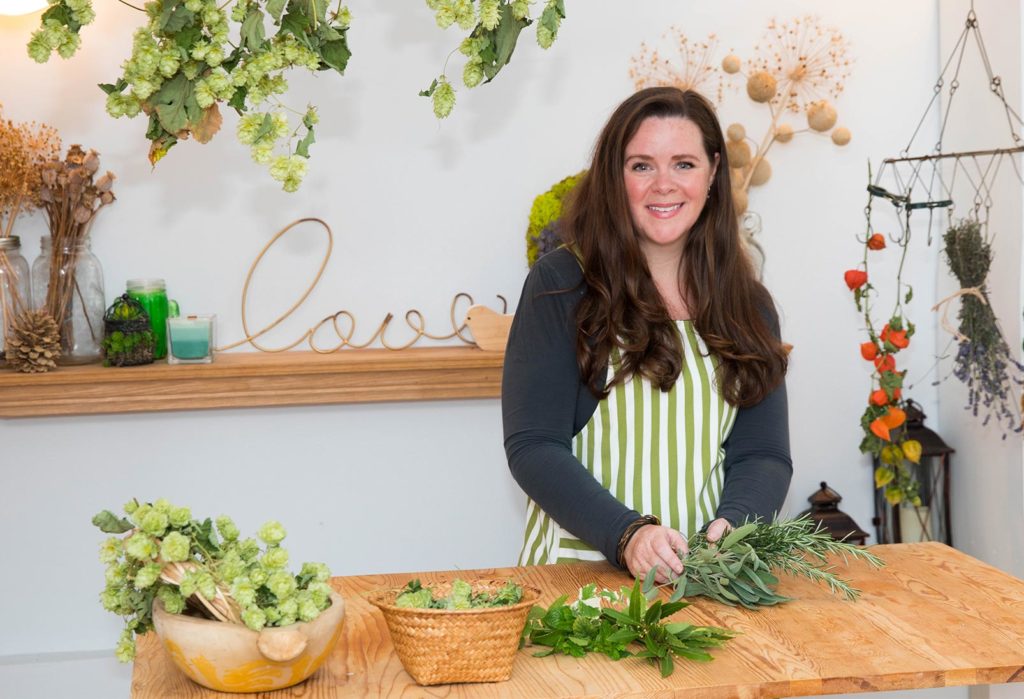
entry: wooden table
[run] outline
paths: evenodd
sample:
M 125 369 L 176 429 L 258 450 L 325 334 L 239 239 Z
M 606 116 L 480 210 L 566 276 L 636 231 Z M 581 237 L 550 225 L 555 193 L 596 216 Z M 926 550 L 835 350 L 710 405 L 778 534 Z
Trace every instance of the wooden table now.
M 654 666 L 634 657 L 615 662 L 602 656 L 534 658 L 529 647 L 519 652 L 511 681 L 494 684 L 466 684 L 426 688 L 415 686 L 395 655 L 383 617 L 360 596 L 374 588 L 402 586 L 413 576 L 425 582 L 460 577 L 515 577 L 544 590 L 544 604 L 589 582 L 616 589 L 630 580 L 607 564 L 559 565 L 491 570 L 341 577 L 331 581 L 348 602 L 343 637 L 328 662 L 306 683 L 260 697 L 543 697 L 637 697 L 721 699 L 779 697 L 1015 682 L 1024 682 L 1024 582 L 940 543 L 874 546 L 888 566 L 878 571 L 857 562 L 845 573 L 864 593 L 858 602 L 846 602 L 804 579 L 783 578 L 779 591 L 797 600 L 777 607 L 753 611 L 727 607 L 699 597 L 676 617 L 697 624 L 723 626 L 743 633 L 715 652 L 711 663 L 678 661 L 674 675 L 663 680 Z M 132 681 L 133 699 L 228 697 L 191 683 L 173 665 L 155 637 L 141 638 Z

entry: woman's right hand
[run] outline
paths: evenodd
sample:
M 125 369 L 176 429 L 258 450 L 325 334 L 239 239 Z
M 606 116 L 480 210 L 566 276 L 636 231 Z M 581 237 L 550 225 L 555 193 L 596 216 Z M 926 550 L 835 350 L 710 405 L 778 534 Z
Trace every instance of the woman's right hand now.
M 684 567 L 680 558 L 688 552 L 686 540 L 680 532 L 665 526 L 651 524 L 642 527 L 633 535 L 626 546 L 623 556 L 624 562 L 630 573 L 635 577 L 644 578 L 651 568 L 657 568 L 655 582 L 661 584 L 666 583 L 682 574 Z

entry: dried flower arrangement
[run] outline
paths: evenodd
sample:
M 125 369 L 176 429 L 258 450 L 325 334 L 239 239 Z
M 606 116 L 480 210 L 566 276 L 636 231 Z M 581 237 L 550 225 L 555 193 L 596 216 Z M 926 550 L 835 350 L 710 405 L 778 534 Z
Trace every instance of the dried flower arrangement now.
M 11 237 L 17 219 L 41 206 L 41 175 L 43 164 L 59 156 L 60 138 L 54 129 L 44 124 L 16 123 L 9 119 L 5 120 L 0 105 L 0 237 Z M 10 365 L 19 370 L 32 372 L 43 371 L 53 367 L 59 351 L 56 341 L 56 328 L 52 319 L 33 312 L 27 299 L 22 298 L 17 285 L 0 285 L 0 321 L 4 326 L 4 355 Z M 16 273 L 6 253 L 0 248 L 0 268 L 10 280 Z
M 956 297 L 961 299 L 959 330 L 949 327 L 943 317 L 943 326 L 953 333 L 959 344 L 952 373 L 968 388 L 967 408 L 977 418 L 981 409 L 985 412 L 982 425 L 987 425 L 993 417 L 1009 431 L 1021 433 L 1024 428 L 1017 408 L 1018 400 L 1014 395 L 1024 383 L 1024 365 L 1015 359 L 1002 333 L 994 312 L 989 302 L 986 281 L 992 262 L 991 244 L 982 233 L 982 224 L 975 220 L 968 219 L 951 225 L 944 236 L 944 251 L 950 269 L 959 282 L 961 289 L 946 299 L 946 303 Z
M 156 164 L 177 142 L 192 137 L 201 143 L 209 142 L 222 126 L 221 103 L 241 114 L 237 135 L 257 163 L 268 165 L 272 177 L 281 182 L 285 191 L 294 192 L 302 182 L 318 116 L 314 106 L 298 113 L 298 123 L 293 127 L 278 97 L 289 89 L 284 73 L 293 68 L 344 73 L 350 54 L 345 37 L 351 17 L 344 6 L 328 14 L 326 2 L 289 2 L 285 0 L 236 0 L 229 11 L 215 0 L 157 0 L 139 8 L 123 0 L 123 4 L 145 13 L 147 22 L 134 34 L 132 54 L 124 64 L 124 74 L 113 84 L 99 85 L 107 94 L 106 110 L 114 118 L 146 115 L 150 122 L 145 136 L 150 140 L 149 162 Z M 53 50 L 66 59 L 78 50 L 80 29 L 94 20 L 91 0 L 53 0 L 42 16 L 41 26 L 28 43 L 29 56 L 40 63 L 48 60 Z M 265 36 L 264 23 L 268 16 L 279 29 L 271 37 Z M 228 39 L 233 27 L 239 34 L 238 46 Z
M 44 164 L 41 169 L 40 202 L 48 223 L 51 241 L 51 254 L 45 299 L 37 299 L 37 305 L 55 321 L 64 338 L 68 330 L 65 325 L 74 296 L 82 296 L 73 272 L 82 243 L 86 240 L 98 211 L 116 201 L 112 187 L 116 177 L 109 171 L 96 178 L 100 166 L 98 153 L 94 150 L 84 151 L 77 143 L 69 148 L 64 160 L 56 158 Z M 102 336 L 102 327 L 95 327 L 92 334 L 98 341 Z
M 842 92 L 852 62 L 847 56 L 848 43 L 837 29 L 825 27 L 812 15 L 786 22 L 770 21 L 762 42 L 754 47 L 754 57 L 748 62 L 746 71 L 740 57 L 731 52 L 721 61 L 721 70 L 728 75 L 740 75 L 746 79 L 746 94 L 753 102 L 766 105 L 769 111 L 769 124 L 760 140 L 751 139 L 744 124 L 733 122 L 726 130 L 728 155 L 732 173 L 734 200 L 739 214 L 747 210 L 749 187 L 762 185 L 770 179 L 772 169 L 766 157 L 774 143 L 788 143 L 797 133 L 829 134 L 836 145 L 845 146 L 851 139 L 849 128 L 837 126 L 838 112 L 827 98 L 836 99 Z M 722 76 L 717 74 L 710 57 L 717 43 L 713 35 L 705 42 L 691 43 L 683 33 L 673 27 L 665 36 L 678 50 L 681 60 L 677 65 L 645 44 L 631 62 L 630 75 L 637 89 L 654 85 L 676 85 L 685 89 L 707 90 L 718 79 L 717 95 L 721 101 Z M 805 114 L 807 127 L 797 127 L 785 117 Z

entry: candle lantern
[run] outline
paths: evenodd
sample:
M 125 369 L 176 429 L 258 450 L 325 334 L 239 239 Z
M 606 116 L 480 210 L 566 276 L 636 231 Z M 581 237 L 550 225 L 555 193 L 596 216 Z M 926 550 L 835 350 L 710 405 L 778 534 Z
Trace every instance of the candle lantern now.
M 811 519 L 818 523 L 819 528 L 826 530 L 834 539 L 862 546 L 864 545 L 869 534 L 861 529 L 851 517 L 838 509 L 838 504 L 842 498 L 837 492 L 828 487 L 826 482 L 822 480 L 820 489 L 810 496 L 808 500 L 811 504 L 811 508 L 800 515 L 809 515 Z
M 924 541 L 937 541 L 952 545 L 951 530 L 950 484 L 951 456 L 956 451 L 945 443 L 939 435 L 924 425 L 926 416 L 917 402 L 908 399 L 906 409 L 906 439 L 918 440 L 922 448 L 919 464 L 905 462 L 920 487 L 921 506 L 915 508 L 910 502 L 891 506 L 884 496 L 883 489 L 875 489 L 875 516 L 873 520 L 879 543 L 898 543 Z M 878 468 L 879 462 L 875 458 L 874 467 Z

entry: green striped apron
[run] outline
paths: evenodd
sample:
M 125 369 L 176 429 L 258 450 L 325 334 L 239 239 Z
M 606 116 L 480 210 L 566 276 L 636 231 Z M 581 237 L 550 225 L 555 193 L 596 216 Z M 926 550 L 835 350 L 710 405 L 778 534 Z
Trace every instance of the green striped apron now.
M 664 524 L 689 536 L 714 518 L 723 485 L 724 442 L 734 423 L 736 410 L 719 395 L 715 378 L 715 362 L 689 320 L 676 322 L 683 338 L 684 360 L 678 379 L 669 392 L 663 392 L 639 374 L 613 388 L 572 443 L 573 454 L 593 476 L 621 502 L 640 513 L 657 515 Z M 518 565 L 533 565 L 580 560 L 604 560 L 603 554 L 558 525 L 532 499 L 528 499 L 526 530 Z M 609 367 L 609 381 L 615 368 Z

